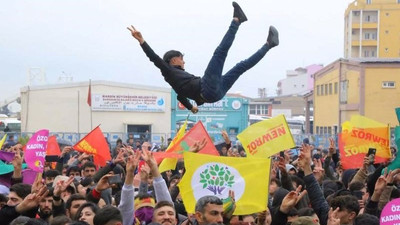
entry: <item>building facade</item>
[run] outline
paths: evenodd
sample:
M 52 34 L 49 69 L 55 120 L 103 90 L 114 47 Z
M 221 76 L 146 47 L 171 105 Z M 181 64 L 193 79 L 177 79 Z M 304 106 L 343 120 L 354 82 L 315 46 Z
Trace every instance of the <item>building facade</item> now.
M 399 124 L 398 123 L 394 109 L 399 106 L 400 98 L 400 89 L 398 86 L 400 83 L 400 59 L 396 60 L 388 59 L 362 59 L 357 60 L 339 59 L 315 74 L 314 107 L 314 129 L 316 134 L 336 134 L 340 131 L 340 127 L 342 123 L 350 119 L 352 115 L 362 115 L 382 123 L 390 124 L 391 128 Z
M 279 81 L 277 85 L 277 95 L 282 96 L 297 95 L 307 93 L 313 90 L 314 84 L 313 74 L 324 67 L 323 66 L 315 64 L 314 65 L 310 65 L 304 68 L 298 68 L 294 70 L 288 70 L 286 74 L 286 78 Z
M 177 132 L 186 119 L 188 117 L 188 128 L 192 127 L 197 122 L 201 120 L 213 141 L 218 142 L 222 140 L 221 131 L 226 130 L 233 140 L 238 133 L 242 132 L 248 126 L 249 118 L 248 112 L 249 104 L 249 99 L 245 97 L 236 95 L 227 94 L 224 98 L 217 102 L 213 103 L 206 103 L 198 107 L 200 112 L 193 114 L 182 105 L 176 98 L 176 93 L 172 90 L 171 97 L 171 109 L 172 113 L 171 126 L 171 133 Z
M 81 82 L 41 86 L 29 86 L 21 88 L 21 132 L 34 132 L 40 129 L 48 129 L 52 132 L 83 134 L 87 133 L 93 128 L 99 125 L 104 133 L 115 133 L 112 137 L 108 137 L 110 142 L 122 137 L 125 143 L 125 138 L 123 134 L 130 133 L 135 134 L 135 138 L 141 138 L 140 134 L 142 135 L 151 134 L 151 137 L 146 137 L 154 142 L 158 142 L 169 137 L 171 120 L 171 97 L 169 88 L 164 88 L 106 81 L 91 81 L 91 106 L 88 105 L 88 98 L 89 82 Z M 71 135 L 71 141 L 76 142 L 79 136 Z
M 400 57 L 400 0 L 356 0 L 350 4 L 345 12 L 344 51 L 344 58 L 396 58 Z

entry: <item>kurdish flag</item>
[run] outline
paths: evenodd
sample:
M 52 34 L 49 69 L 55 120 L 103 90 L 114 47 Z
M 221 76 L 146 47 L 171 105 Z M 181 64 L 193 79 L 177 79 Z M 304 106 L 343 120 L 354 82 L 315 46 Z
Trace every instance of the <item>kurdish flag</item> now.
M 204 196 L 213 195 L 223 199 L 228 198 L 229 190 L 233 190 L 235 194 L 236 204 L 234 215 L 242 215 L 249 214 L 266 210 L 268 195 L 268 185 L 270 170 L 270 159 L 262 158 L 221 157 L 195 153 L 185 152 L 184 157 L 186 171 L 182 179 L 178 185 L 183 199 L 187 213 L 195 213 L 195 205 L 198 199 Z
M 284 115 L 278 115 L 278 116 L 254 124 L 247 128 L 237 136 L 240 141 L 245 149 L 248 156 L 262 157 L 263 158 L 271 156 L 283 150 L 289 149 L 295 146 L 295 144 L 292 135 L 288 126 Z

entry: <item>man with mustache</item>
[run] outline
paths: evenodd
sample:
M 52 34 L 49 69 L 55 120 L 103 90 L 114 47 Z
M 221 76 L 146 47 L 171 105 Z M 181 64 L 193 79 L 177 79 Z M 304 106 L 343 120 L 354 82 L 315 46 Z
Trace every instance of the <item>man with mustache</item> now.
M 174 206 L 171 202 L 165 201 L 161 201 L 157 203 L 154 209 L 153 215 L 153 219 L 152 221 L 153 223 L 157 223 L 163 225 L 175 225 L 177 224 L 176 213 Z

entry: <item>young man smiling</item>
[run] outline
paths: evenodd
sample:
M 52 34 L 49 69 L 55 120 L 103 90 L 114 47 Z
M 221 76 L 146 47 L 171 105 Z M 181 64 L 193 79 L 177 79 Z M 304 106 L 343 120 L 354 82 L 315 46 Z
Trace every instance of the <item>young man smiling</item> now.
M 147 56 L 160 70 L 166 82 L 168 82 L 177 94 L 177 98 L 186 108 L 194 113 L 198 113 L 198 108 L 189 102 L 188 98 L 193 100 L 199 105 L 216 102 L 223 98 L 228 91 L 240 76 L 259 62 L 271 48 L 279 45 L 278 31 L 272 26 L 270 26 L 267 40 L 258 51 L 248 58 L 238 63 L 224 75 L 222 73 L 226 57 L 231 46 L 235 38 L 236 33 L 241 23 L 247 21 L 247 17 L 237 3 L 233 1 L 234 12 L 233 19 L 227 32 L 219 45 L 215 51 L 202 77 L 195 76 L 189 73 L 184 70 L 185 61 L 183 59 L 183 54 L 179 51 L 173 50 L 167 51 L 162 59 L 155 53 L 144 39 L 141 33 L 132 26 L 127 29 L 131 31 L 132 36 L 139 42 L 143 50 Z

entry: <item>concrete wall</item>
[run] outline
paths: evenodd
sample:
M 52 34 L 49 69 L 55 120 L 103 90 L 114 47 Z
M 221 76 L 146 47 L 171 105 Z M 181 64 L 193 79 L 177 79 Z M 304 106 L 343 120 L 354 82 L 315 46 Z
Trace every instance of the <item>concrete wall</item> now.
M 91 89 L 92 96 L 96 94 L 152 96 L 161 96 L 165 101 L 165 112 L 143 112 L 121 111 L 92 111 L 87 102 L 89 82 L 85 82 L 46 86 L 24 87 L 21 90 L 21 104 L 22 108 L 21 112 L 22 132 L 33 132 L 37 130 L 45 128 L 53 132 L 73 132 L 82 133 L 89 132 L 91 128 L 101 124 L 101 128 L 103 132 L 126 132 L 126 124 L 145 125 L 151 125 L 151 133 L 170 133 L 171 129 L 170 125 L 171 117 L 171 100 L 170 89 L 164 88 L 100 81 L 93 81 Z

